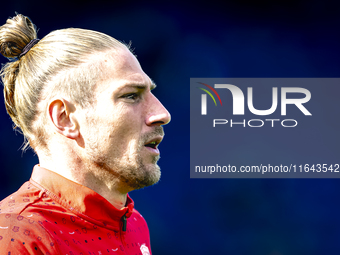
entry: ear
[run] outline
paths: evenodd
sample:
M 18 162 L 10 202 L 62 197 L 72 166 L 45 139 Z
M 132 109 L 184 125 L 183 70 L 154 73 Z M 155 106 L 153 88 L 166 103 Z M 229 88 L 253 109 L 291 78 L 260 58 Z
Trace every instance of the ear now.
M 68 138 L 72 139 L 76 139 L 80 135 L 79 129 L 79 125 L 75 113 L 76 107 L 70 102 L 62 98 L 58 98 L 53 100 L 49 105 L 48 109 L 49 117 L 52 122 L 54 126 L 56 131 L 61 134 Z

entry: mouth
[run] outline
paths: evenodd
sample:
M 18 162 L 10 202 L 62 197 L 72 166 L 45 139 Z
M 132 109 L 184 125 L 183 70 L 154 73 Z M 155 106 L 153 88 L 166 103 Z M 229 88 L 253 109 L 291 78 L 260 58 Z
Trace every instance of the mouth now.
M 151 140 L 150 140 L 143 146 L 149 147 L 155 149 L 157 149 L 158 146 L 162 140 L 162 137 L 158 137 L 156 138 L 155 138 Z
M 158 137 L 154 138 L 146 142 L 144 145 L 146 147 L 151 151 L 154 153 L 159 154 L 158 146 L 162 140 L 164 138 L 162 137 Z

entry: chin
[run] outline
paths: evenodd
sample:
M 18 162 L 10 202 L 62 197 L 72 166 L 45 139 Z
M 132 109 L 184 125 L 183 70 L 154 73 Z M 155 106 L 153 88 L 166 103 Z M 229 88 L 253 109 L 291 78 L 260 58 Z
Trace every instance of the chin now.
M 160 180 L 161 174 L 160 168 L 157 164 L 153 164 L 153 165 L 146 167 L 144 174 L 139 179 L 136 184 L 135 189 L 140 189 L 145 187 L 154 185 L 155 184 Z
M 142 188 L 156 184 L 160 179 L 161 174 L 160 167 L 155 163 L 143 164 L 140 160 L 137 165 L 133 167 L 122 169 L 120 169 L 124 171 L 120 171 L 120 178 L 122 182 L 129 186 L 131 190 L 141 189 Z

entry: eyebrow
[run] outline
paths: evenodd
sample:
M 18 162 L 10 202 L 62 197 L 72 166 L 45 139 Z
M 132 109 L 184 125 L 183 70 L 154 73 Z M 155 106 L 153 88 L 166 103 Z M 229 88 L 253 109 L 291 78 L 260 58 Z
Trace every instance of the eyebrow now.
M 143 90 L 147 89 L 148 86 L 144 84 L 127 84 L 122 87 L 133 87 L 139 89 L 145 89 Z M 152 81 L 150 88 L 150 90 L 152 90 L 156 88 L 158 86 Z

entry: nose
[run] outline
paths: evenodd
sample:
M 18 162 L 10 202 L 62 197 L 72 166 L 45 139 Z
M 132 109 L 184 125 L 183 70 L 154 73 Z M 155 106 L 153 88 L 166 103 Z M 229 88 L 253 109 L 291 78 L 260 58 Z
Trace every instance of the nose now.
M 147 115 L 146 119 L 146 123 L 148 126 L 159 125 L 157 126 L 165 125 L 169 123 L 171 119 L 170 113 L 167 110 L 157 98 L 150 92 L 151 97 L 150 98 L 149 108 L 149 112 Z

